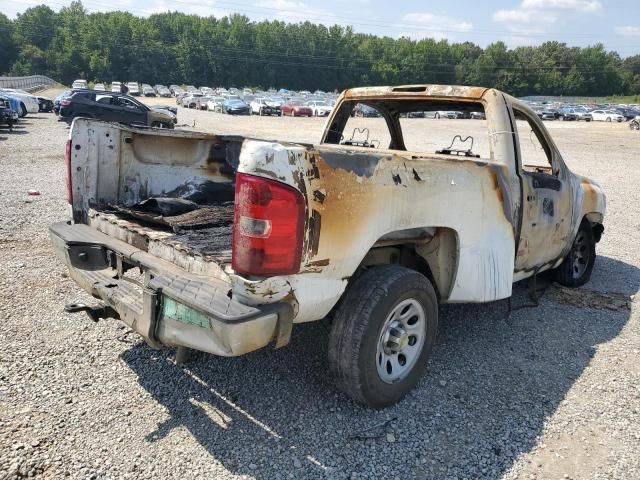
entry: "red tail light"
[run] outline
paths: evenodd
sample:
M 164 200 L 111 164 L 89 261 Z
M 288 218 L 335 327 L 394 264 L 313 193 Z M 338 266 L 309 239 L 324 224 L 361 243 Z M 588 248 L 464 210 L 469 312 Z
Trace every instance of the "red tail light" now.
M 72 184 L 71 171 L 71 159 L 72 143 L 70 139 L 66 142 L 66 152 L 65 156 L 66 170 L 66 182 L 67 200 L 69 204 L 73 204 Z
M 299 272 L 302 250 L 305 206 L 302 194 L 293 188 L 279 182 L 255 176 L 239 173 L 236 176 L 232 263 L 233 268 L 236 273 L 248 275 L 285 275 Z
M 72 101 L 64 99 L 66 100 L 61 100 L 60 102 L 60 106 L 68 106 L 72 103 L 70 102 Z

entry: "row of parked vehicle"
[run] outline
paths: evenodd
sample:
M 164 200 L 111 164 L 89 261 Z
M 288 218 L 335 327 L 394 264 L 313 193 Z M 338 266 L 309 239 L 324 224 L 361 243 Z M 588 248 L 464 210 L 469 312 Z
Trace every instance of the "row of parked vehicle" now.
M 637 105 L 623 105 L 601 104 L 584 105 L 566 104 L 544 104 L 530 103 L 531 107 L 538 115 L 543 120 L 578 121 L 588 121 L 620 122 L 633 120 L 640 117 L 640 107 Z
M 207 87 L 196 88 L 188 85 L 185 90 L 172 84 L 169 88 L 174 94 L 177 104 L 186 108 L 191 108 L 229 114 L 244 115 L 309 117 L 314 116 L 324 117 L 329 115 L 338 96 L 319 91 L 314 93 L 308 92 L 293 92 L 286 90 L 274 91 L 254 91 L 250 89 L 239 90 L 234 88 L 220 88 L 214 89 Z
M 0 126 L 11 128 L 19 122 L 19 120 L 29 114 L 41 112 L 51 112 L 53 109 L 53 102 L 48 98 L 34 95 L 20 89 L 4 88 L 0 88 Z

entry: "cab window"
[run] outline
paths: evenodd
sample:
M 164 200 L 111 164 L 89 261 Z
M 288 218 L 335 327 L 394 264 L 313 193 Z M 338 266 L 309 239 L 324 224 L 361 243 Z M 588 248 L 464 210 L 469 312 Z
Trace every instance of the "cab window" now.
M 557 175 L 557 170 L 553 168 L 553 163 L 552 150 L 545 138 L 539 126 L 528 114 L 514 107 L 514 112 L 516 119 L 522 166 L 523 171 L 553 174 Z

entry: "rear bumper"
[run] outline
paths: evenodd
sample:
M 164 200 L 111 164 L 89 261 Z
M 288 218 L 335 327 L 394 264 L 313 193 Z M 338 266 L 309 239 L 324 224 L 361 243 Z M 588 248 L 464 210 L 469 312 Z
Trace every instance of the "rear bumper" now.
M 50 236 L 57 255 L 67 265 L 71 278 L 88 292 L 116 311 L 123 322 L 143 337 L 151 345 L 184 346 L 222 356 L 236 356 L 264 347 L 274 339 L 279 342 L 290 334 L 293 315 L 291 306 L 283 302 L 257 307 L 247 306 L 230 298 L 231 284 L 225 280 L 189 273 L 173 264 L 82 224 L 57 223 L 50 227 Z M 139 285 L 117 274 L 123 264 L 136 265 L 144 274 L 144 281 Z

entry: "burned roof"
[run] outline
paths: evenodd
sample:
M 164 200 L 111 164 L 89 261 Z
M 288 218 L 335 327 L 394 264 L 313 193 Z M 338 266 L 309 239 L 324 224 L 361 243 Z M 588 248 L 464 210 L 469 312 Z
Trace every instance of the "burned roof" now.
M 343 94 L 345 99 L 361 99 L 385 97 L 444 97 L 453 99 L 480 100 L 488 89 L 484 87 L 425 84 L 421 85 L 386 86 L 376 87 L 362 87 L 345 90 Z

